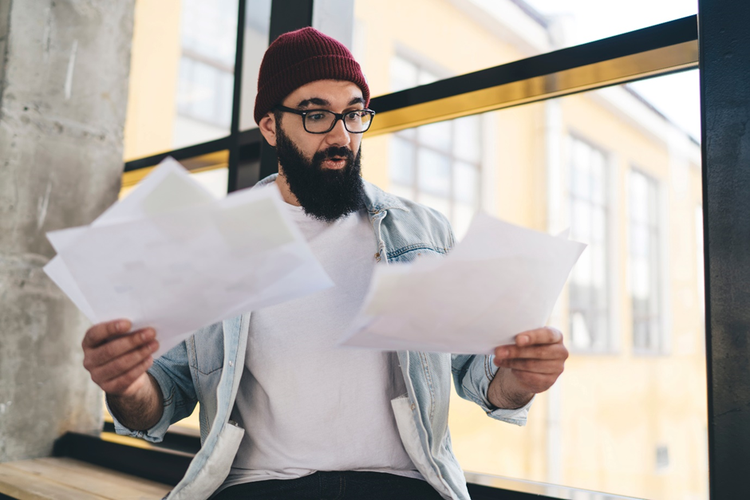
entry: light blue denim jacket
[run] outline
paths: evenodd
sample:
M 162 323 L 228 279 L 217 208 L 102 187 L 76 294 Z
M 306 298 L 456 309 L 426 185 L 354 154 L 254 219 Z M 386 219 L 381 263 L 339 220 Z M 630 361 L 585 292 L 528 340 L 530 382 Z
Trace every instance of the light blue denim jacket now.
M 183 479 L 166 498 L 198 500 L 208 498 L 226 478 L 244 433 L 242 429 L 229 419 L 239 385 L 246 353 L 250 312 L 203 328 L 155 361 L 149 372 L 157 381 L 164 397 L 164 410 L 160 421 L 148 431 L 131 431 L 114 419 L 117 433 L 143 438 L 153 442 L 161 441 L 171 424 L 191 414 L 196 404 L 200 403 L 201 448 L 192 461 Z M 414 464 L 427 481 L 446 499 L 469 499 L 464 476 L 452 450 L 448 422 L 451 374 L 458 395 L 479 405 L 490 417 L 524 426 L 530 404 L 515 410 L 494 409 L 487 397 L 488 386 L 497 369 L 489 356 L 457 355 L 405 351 L 396 353 L 408 393 L 391 401 L 402 443 Z M 377 240 L 376 259 L 383 262 L 404 262 L 412 260 L 420 253 L 446 254 L 454 243 L 450 225 L 442 215 L 431 209 L 386 193 L 366 182 L 366 205 Z M 264 185 L 274 181 L 274 175 L 257 184 Z

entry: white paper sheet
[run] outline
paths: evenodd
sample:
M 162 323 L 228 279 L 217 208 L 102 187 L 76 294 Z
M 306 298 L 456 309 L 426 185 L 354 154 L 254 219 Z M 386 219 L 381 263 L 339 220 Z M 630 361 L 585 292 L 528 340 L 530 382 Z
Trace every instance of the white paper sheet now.
M 447 257 L 423 259 L 410 263 L 377 267 L 364 306 L 339 345 L 387 350 L 406 350 L 471 354 L 491 354 L 496 346 L 512 343 L 517 333 L 544 326 L 571 270 L 585 248 L 585 244 L 567 240 L 566 235 L 556 237 L 510 224 L 479 213 L 474 219 L 463 241 L 457 245 Z
M 201 327 L 255 309 L 279 303 L 327 288 L 333 284 L 313 255 L 300 232 L 285 212 L 282 199 L 275 185 L 255 190 L 239 191 L 217 201 L 171 158 L 155 169 L 128 197 L 114 205 L 89 226 L 52 232 L 47 236 L 59 254 L 44 268 L 46 272 L 93 323 L 127 317 L 135 329 L 151 325 L 156 331 L 161 347 L 154 356 L 159 356 Z

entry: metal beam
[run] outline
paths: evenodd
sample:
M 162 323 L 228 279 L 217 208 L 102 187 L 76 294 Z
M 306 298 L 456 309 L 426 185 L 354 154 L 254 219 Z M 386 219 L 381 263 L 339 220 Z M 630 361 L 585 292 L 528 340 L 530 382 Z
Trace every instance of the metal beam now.
M 228 180 L 227 192 L 231 192 L 238 189 L 238 178 L 240 158 L 239 132 L 241 116 L 240 109 L 242 101 L 242 86 L 244 55 L 244 38 L 246 19 L 246 0 L 239 0 L 238 5 L 238 11 L 236 37 L 236 45 L 234 71 L 234 77 L 232 111 L 232 116 L 229 143 Z
M 313 16 L 313 0 L 275 0 L 272 2 L 271 19 L 269 37 L 269 45 L 282 34 L 309 26 L 312 26 Z M 259 178 L 263 178 L 278 171 L 278 160 L 274 148 L 269 145 L 264 139 L 261 139 L 261 152 Z
M 710 497 L 717 500 L 747 498 L 747 473 L 750 460 L 750 189 L 750 85 L 750 33 L 747 29 L 747 21 L 750 17 L 750 3 L 727 0 L 699 0 L 701 80 L 704 219 L 704 244 L 705 260 L 709 459 Z
M 568 48 L 375 98 L 371 102 L 370 107 L 378 112 L 368 136 L 388 133 L 425 124 L 529 103 L 694 68 L 698 66 L 697 22 L 695 15 L 685 18 L 575 47 Z

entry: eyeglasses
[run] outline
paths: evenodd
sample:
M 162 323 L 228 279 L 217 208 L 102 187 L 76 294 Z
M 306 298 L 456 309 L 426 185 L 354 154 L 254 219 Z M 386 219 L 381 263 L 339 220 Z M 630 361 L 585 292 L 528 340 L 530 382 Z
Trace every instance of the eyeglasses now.
M 338 120 L 342 120 L 345 128 L 348 132 L 358 134 L 363 133 L 368 130 L 372 122 L 375 111 L 368 109 L 354 110 L 343 113 L 336 113 L 328 110 L 318 109 L 304 111 L 290 108 L 279 105 L 274 108 L 284 112 L 296 114 L 302 117 L 303 122 L 303 126 L 306 132 L 314 134 L 322 134 L 330 132 L 334 127 Z

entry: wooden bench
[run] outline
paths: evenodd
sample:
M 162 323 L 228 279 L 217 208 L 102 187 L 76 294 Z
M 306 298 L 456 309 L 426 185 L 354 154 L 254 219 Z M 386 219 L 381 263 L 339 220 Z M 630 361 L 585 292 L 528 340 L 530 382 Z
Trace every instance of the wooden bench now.
M 168 432 L 162 443 L 155 445 L 142 440 L 114 435 L 111 422 L 99 436 L 69 432 L 57 440 L 53 448 L 53 457 L 12 462 L 0 463 L 0 500 L 160 500 L 179 482 L 185 473 L 193 456 L 200 448 L 199 436 L 183 432 Z M 467 473 L 468 489 L 473 500 L 532 500 L 541 498 L 581 498 L 604 500 L 637 500 L 572 488 L 484 475 Z
M 20 500 L 159 500 L 169 492 L 172 486 L 130 475 L 67 457 L 52 457 L 12 462 L 0 463 L 0 498 L 11 498 Z

